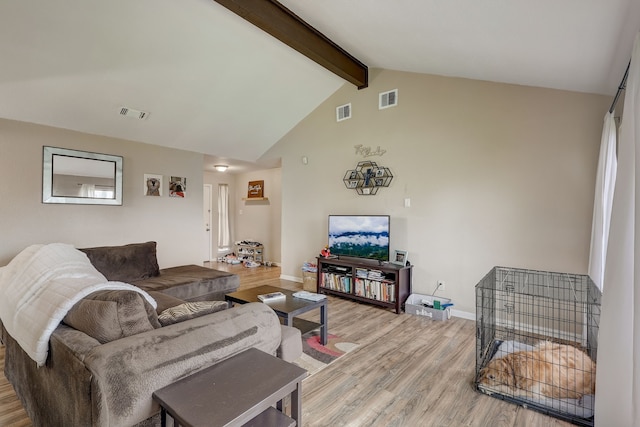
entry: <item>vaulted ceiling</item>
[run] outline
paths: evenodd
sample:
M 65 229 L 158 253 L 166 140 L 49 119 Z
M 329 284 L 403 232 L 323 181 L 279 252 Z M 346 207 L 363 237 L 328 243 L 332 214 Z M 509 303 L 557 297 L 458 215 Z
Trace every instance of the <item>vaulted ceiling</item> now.
M 102 1 L 70 0 L 7 0 L 0 3 L 0 117 L 200 152 L 231 163 L 233 159 L 250 165 L 310 112 L 346 82 L 339 77 L 261 30 L 212 0 L 118 0 Z M 372 69 L 382 68 L 613 95 L 629 59 L 633 40 L 640 27 L 640 3 L 636 0 L 419 0 L 327 0 L 317 1 L 281 0 L 282 4 Z M 120 115 L 122 107 L 149 113 L 144 120 Z

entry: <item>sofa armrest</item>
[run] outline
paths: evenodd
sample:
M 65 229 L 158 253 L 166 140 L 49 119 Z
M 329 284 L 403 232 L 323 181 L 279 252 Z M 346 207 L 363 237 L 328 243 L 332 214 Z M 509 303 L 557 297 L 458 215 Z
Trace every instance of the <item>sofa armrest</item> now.
M 6 339 L 4 372 L 24 406 L 26 411 L 34 425 L 91 425 L 92 415 L 91 392 L 91 374 L 85 367 L 83 360 L 87 351 L 100 345 L 98 341 L 77 330 L 61 324 L 53 333 L 50 339 L 49 355 L 45 366 L 40 367 L 25 353 L 17 342 L 2 328 Z
M 302 355 L 303 351 L 301 332 L 299 329 L 289 326 L 281 325 L 281 343 L 277 351 L 277 356 L 283 360 L 291 363 Z
M 267 306 L 259 302 L 237 306 L 233 308 L 110 342 L 94 348 L 86 356 L 85 363 L 92 376 L 92 396 L 100 401 L 93 403 L 98 412 L 94 417 L 94 423 L 100 425 L 133 425 L 159 412 L 159 406 L 151 399 L 154 391 L 249 348 L 254 347 L 274 355 L 281 342 L 281 330 L 278 316 Z

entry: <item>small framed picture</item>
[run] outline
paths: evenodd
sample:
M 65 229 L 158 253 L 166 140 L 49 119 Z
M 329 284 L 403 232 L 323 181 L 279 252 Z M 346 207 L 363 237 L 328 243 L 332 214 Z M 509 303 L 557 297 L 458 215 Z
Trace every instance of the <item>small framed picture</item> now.
M 184 198 L 186 194 L 186 181 L 187 181 L 186 177 L 179 177 L 171 176 L 169 183 L 169 197 L 177 197 Z
M 263 198 L 264 196 L 264 180 L 259 180 L 261 181 L 249 181 L 248 186 L 248 193 L 247 198 Z
M 385 170 L 383 169 L 376 169 L 375 173 L 375 177 L 380 178 L 380 177 L 384 177 L 385 173 Z
M 357 188 L 358 181 L 356 180 L 352 180 L 348 182 L 348 188 Z
M 162 185 L 163 177 L 162 175 L 148 174 L 144 174 L 144 195 L 149 196 L 162 196 Z
M 408 255 L 408 251 L 396 250 L 395 249 L 393 257 L 391 261 L 394 264 L 405 266 L 407 261 Z

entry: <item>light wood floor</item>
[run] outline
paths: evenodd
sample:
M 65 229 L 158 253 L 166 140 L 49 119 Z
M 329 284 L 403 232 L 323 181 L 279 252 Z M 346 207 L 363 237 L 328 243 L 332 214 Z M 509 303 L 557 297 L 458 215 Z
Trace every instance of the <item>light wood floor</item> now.
M 397 315 L 392 311 L 329 296 L 329 332 L 347 340 L 359 344 L 358 348 L 303 382 L 303 425 L 308 427 L 343 426 L 411 426 L 485 426 L 489 427 L 512 426 L 568 426 L 572 425 L 553 418 L 476 392 L 472 386 L 475 367 L 475 325 L 473 321 L 454 318 L 446 322 L 437 322 L 421 317 L 403 314 Z M 280 279 L 280 269 L 276 267 L 247 268 L 212 262 L 211 267 L 240 274 L 242 289 L 266 284 L 291 289 L 301 289 L 301 284 Z M 31 426 L 30 422 L 11 386 L 2 374 L 0 378 L 0 426 Z M 4 347 L 0 346 L 0 366 L 4 366 Z M 307 319 L 317 320 L 317 314 L 308 312 Z

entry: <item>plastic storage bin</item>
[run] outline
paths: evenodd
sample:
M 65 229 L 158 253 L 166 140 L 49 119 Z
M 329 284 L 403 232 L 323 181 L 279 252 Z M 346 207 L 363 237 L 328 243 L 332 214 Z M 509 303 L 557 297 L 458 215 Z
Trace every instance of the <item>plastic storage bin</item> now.
M 446 298 L 417 294 L 411 294 L 405 302 L 405 313 L 410 314 L 428 317 L 434 320 L 443 321 L 447 320 L 451 317 L 450 306 L 443 309 L 433 308 L 439 304 L 441 308 L 445 304 L 451 304 L 451 300 Z

